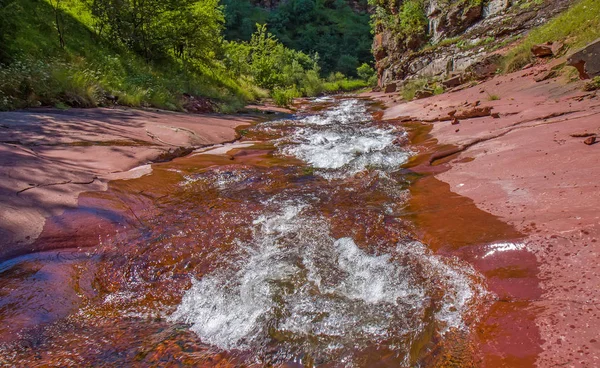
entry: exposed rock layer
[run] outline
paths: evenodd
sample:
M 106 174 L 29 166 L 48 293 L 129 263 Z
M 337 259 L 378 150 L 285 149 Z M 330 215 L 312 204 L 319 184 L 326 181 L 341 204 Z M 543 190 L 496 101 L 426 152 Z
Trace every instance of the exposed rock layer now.
M 599 302 L 600 268 L 596 261 L 600 246 L 600 203 L 599 172 L 592 169 L 600 165 L 599 145 L 595 141 L 600 132 L 600 97 L 597 92 L 581 92 L 584 81 L 568 84 L 554 77 L 537 83 L 534 75 L 545 73 L 564 60 L 555 60 L 549 65 L 540 65 L 508 75 L 497 77 L 471 88 L 402 104 L 393 104 L 393 95 L 381 96 L 390 105 L 383 118 L 418 121 L 433 121 L 432 137 L 441 145 L 452 145 L 445 153 L 432 158 L 433 165 L 449 165 L 445 169 L 425 163 L 423 170 L 445 171 L 435 176 L 448 184 L 453 192 L 472 199 L 479 208 L 499 217 L 526 235 L 524 249 L 507 255 L 516 260 L 536 256 L 532 267 L 511 269 L 507 265 L 502 272 L 514 272 L 509 280 L 502 281 L 499 272 L 489 279 L 490 284 L 499 282 L 507 293 L 537 276 L 541 290 L 540 295 L 515 293 L 502 304 L 507 310 L 494 309 L 483 321 L 479 331 L 492 330 L 495 337 L 480 348 L 485 357 L 480 366 L 495 367 L 506 366 L 541 367 L 562 366 L 593 367 L 600 352 L 596 326 L 600 323 Z M 447 118 L 451 112 L 463 109 L 486 96 L 486 92 L 500 98 L 481 100 L 480 106 L 492 108 L 499 115 L 469 118 L 461 121 L 459 131 Z M 490 264 L 487 257 L 480 265 Z
M 77 205 L 79 193 L 86 191 L 105 190 L 108 180 L 139 176 L 150 170 L 149 166 L 130 171 L 130 169 L 157 159 L 162 161 L 189 152 L 189 148 L 229 141 L 236 138 L 235 127 L 253 121 L 247 116 L 191 115 L 179 113 L 124 109 L 104 109 L 73 109 L 66 111 L 51 109 L 39 109 L 0 113 L 0 220 L 0 261 L 9 257 L 41 250 L 32 245 L 42 230 L 48 217 L 56 216 Z
M 547 0 L 538 5 L 532 3 L 525 7 L 520 3 L 508 0 L 492 0 L 487 2 L 427 0 L 425 6 L 428 25 L 425 33 L 407 36 L 385 22 L 379 23 L 376 29 L 373 46 L 380 87 L 398 83 L 405 79 L 423 76 L 443 76 L 452 72 L 474 70 L 477 77 L 487 77 L 497 69 L 495 52 L 505 44 L 534 27 L 544 23 L 551 17 L 566 9 L 573 2 L 566 0 Z M 379 11 L 386 11 L 391 20 L 397 17 L 403 1 L 395 1 L 380 7 Z

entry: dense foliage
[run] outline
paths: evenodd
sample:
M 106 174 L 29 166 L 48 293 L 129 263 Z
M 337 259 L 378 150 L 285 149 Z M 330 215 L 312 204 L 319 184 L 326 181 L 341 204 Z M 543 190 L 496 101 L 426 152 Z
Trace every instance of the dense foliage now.
M 407 39 L 419 37 L 423 37 L 427 31 L 428 24 L 425 9 L 425 1 L 421 0 L 407 0 L 403 2 L 383 0 L 369 0 L 369 4 L 375 9 L 372 15 L 372 26 L 375 32 L 380 32 L 384 29 L 392 30 L 400 39 Z
M 286 47 L 302 51 L 308 54 L 319 54 L 319 65 L 325 75 L 337 71 L 341 72 L 346 75 L 356 76 L 356 69 L 360 64 L 372 61 L 371 48 L 372 42 L 366 0 L 353 1 L 333 0 L 289 0 L 280 2 L 274 9 L 265 9 L 255 4 L 250 0 L 224 0 L 226 23 L 225 35 L 228 40 L 237 41 L 249 41 L 255 29 L 255 23 L 266 23 L 271 31 Z
M 366 86 L 365 80 L 349 83 L 342 77 L 333 85 L 321 78 L 318 53 L 309 54 L 286 47 L 267 31 L 266 26 L 253 26 L 255 32 L 247 42 L 224 41 L 223 34 L 225 19 L 220 0 L 0 0 L 0 110 L 43 105 L 88 107 L 115 103 L 133 106 L 152 106 L 169 109 L 184 109 L 187 95 L 210 98 L 219 102 L 222 110 L 233 110 L 258 97 L 273 96 L 311 96 L 326 91 L 334 91 Z
M 179 57 L 189 56 L 198 59 L 209 59 L 220 45 L 220 36 L 224 20 L 218 0 L 155 0 L 133 1 L 111 0 L 88 0 L 88 5 L 94 18 L 95 28 L 99 34 L 106 34 L 109 38 L 118 40 L 129 49 L 144 57 L 148 60 L 155 60 L 170 53 Z
M 331 74 L 327 81 L 320 78 L 320 70 L 318 54 L 309 55 L 286 47 L 272 34 L 267 29 L 267 25 L 260 25 L 249 41 L 245 42 L 225 42 L 225 62 L 229 70 L 234 73 L 238 78 L 249 77 L 260 87 L 273 91 L 272 95 L 278 104 L 287 105 L 293 98 L 303 96 L 314 96 L 326 91 L 331 92 L 345 91 L 360 88 L 374 83 L 374 71 L 367 63 L 360 67 L 361 80 L 348 81 L 344 75 L 339 72 Z

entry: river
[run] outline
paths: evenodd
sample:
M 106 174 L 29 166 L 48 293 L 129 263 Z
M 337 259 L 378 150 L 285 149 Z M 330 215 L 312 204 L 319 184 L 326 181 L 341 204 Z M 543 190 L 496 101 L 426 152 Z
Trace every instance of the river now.
M 16 366 L 34 363 L 56 366 L 99 365 L 115 366 L 182 365 L 209 366 L 301 366 L 310 367 L 437 366 L 449 361 L 456 366 L 468 366 L 469 335 L 473 325 L 494 294 L 487 290 L 485 279 L 468 263 L 454 256 L 439 254 L 420 241 L 407 207 L 415 174 L 403 168 L 414 156 L 404 127 L 372 118 L 377 106 L 367 99 L 327 97 L 314 100 L 293 116 L 264 122 L 239 130 L 244 138 L 232 146 L 201 150 L 173 162 L 154 165 L 153 172 L 142 178 L 112 183 L 108 193 L 91 195 L 92 201 L 106 203 L 105 219 L 117 225 L 117 231 L 100 239 L 97 247 L 46 252 L 22 257 L 0 264 L 0 316 L 3 338 L 0 345 L 0 362 Z

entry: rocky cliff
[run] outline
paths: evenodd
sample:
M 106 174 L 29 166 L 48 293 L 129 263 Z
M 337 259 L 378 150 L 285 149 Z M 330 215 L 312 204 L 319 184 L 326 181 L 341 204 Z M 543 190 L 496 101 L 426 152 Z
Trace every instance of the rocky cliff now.
M 497 67 L 498 53 L 503 47 L 516 40 L 530 29 L 543 23 L 553 16 L 566 9 L 573 1 L 567 0 L 375 0 L 374 17 L 375 34 L 373 48 L 380 86 L 393 86 L 406 79 L 422 77 L 445 76 L 453 73 L 467 71 L 479 77 L 494 73 Z

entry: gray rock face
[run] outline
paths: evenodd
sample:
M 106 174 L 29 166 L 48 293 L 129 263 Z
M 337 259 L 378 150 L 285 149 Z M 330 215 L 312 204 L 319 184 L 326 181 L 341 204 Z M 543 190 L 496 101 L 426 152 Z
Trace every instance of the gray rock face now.
M 493 74 L 497 68 L 497 61 L 490 58 L 500 43 L 539 25 L 544 19 L 548 19 L 563 11 L 572 4 L 572 0 L 545 0 L 541 3 L 525 8 L 514 6 L 514 2 L 509 0 L 492 0 L 484 1 L 478 5 L 474 2 L 463 0 L 425 0 L 424 8 L 428 23 L 427 33 L 408 37 L 395 31 L 394 27 L 388 27 L 384 21 L 377 27 L 373 47 L 379 79 L 379 84 L 382 88 L 392 82 L 417 77 L 437 77 L 446 78 L 449 73 L 464 72 L 476 78 L 485 78 Z M 398 18 L 403 1 L 387 1 L 379 7 L 392 19 Z
M 568 64 L 575 67 L 578 69 L 581 79 L 589 79 L 600 75 L 600 39 L 598 39 L 572 54 L 568 59 Z
M 508 8 L 510 4 L 508 0 L 491 0 L 484 5 L 483 12 L 483 17 L 485 18 L 496 15 L 496 14 L 500 13 Z

